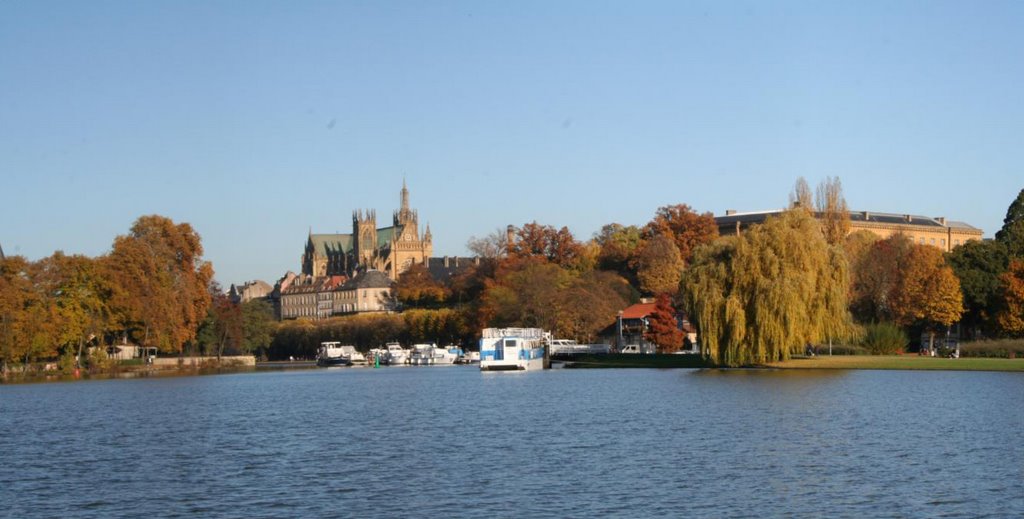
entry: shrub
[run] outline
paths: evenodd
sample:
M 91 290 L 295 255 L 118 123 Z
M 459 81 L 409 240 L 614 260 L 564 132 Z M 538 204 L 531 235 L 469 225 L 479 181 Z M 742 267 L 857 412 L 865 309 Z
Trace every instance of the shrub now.
M 857 345 L 838 344 L 834 344 L 831 349 L 832 355 L 869 355 L 871 352 L 865 348 Z M 819 346 L 816 350 L 819 355 L 827 355 L 829 351 L 827 345 L 823 346 Z
M 891 323 L 877 323 L 866 325 L 861 345 L 872 354 L 879 355 L 888 355 L 901 353 L 909 342 L 907 335 L 902 329 Z
M 985 340 L 962 343 L 960 347 L 962 357 L 1008 358 L 1024 357 L 1024 340 L 1018 339 L 1004 339 L 1002 340 Z
M 64 374 L 69 374 L 73 373 L 77 366 L 77 360 L 75 355 L 71 348 L 68 348 L 60 357 L 58 361 L 58 369 Z

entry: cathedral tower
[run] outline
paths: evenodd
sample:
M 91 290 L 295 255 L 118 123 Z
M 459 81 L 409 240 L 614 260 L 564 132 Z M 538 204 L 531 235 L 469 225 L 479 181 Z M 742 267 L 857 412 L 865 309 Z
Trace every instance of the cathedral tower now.
M 376 217 L 375 210 L 358 210 L 353 213 L 353 228 L 354 250 L 356 257 L 356 263 L 361 266 L 365 267 L 373 264 L 377 249 L 377 236 Z

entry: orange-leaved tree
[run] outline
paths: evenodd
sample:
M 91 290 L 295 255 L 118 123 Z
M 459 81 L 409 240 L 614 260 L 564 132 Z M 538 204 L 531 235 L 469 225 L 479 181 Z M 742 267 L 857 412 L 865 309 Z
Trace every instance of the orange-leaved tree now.
M 662 353 L 672 353 L 679 350 L 683 343 L 684 335 L 679 325 L 675 310 L 668 295 L 663 293 L 656 298 L 654 311 L 647 317 L 648 327 L 644 338 L 657 345 Z
M 1001 277 L 1003 283 L 1002 306 L 997 315 L 997 321 L 1001 329 L 1010 334 L 1017 335 L 1024 335 L 1024 260 L 1016 260 L 1011 262 L 1009 268 Z
M 199 234 L 187 223 L 176 224 L 165 216 L 152 215 L 140 217 L 132 226 L 128 234 L 117 237 L 107 261 L 108 272 L 112 283 L 111 310 L 124 329 L 144 346 L 154 346 L 166 352 L 181 352 L 185 344 L 194 340 L 199 325 L 205 317 L 211 300 L 208 287 L 213 275 L 212 265 L 201 258 L 203 251 Z
M 644 236 L 647 240 L 659 234 L 669 237 L 675 242 L 684 264 L 688 263 L 696 247 L 714 241 L 718 236 L 718 227 L 711 213 L 698 214 L 686 204 L 678 204 L 658 208 L 654 217 L 644 229 Z
M 912 324 L 922 324 L 930 334 L 930 349 L 932 345 L 936 329 L 945 328 L 958 320 L 963 311 L 962 294 L 959 281 L 951 267 L 946 264 L 943 254 L 938 248 L 928 245 L 912 244 L 900 270 L 900 274 L 893 287 L 891 295 L 893 317 L 897 324 L 908 326 Z

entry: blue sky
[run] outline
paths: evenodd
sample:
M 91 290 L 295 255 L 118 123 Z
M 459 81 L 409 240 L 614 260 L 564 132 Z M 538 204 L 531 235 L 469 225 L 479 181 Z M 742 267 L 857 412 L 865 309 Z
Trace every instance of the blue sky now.
M 408 182 L 414 207 L 433 230 L 435 255 L 463 255 L 468 238 L 531 221 L 570 228 L 579 238 L 588 238 L 605 223 L 644 224 L 662 204 L 687 203 L 699 211 L 756 210 L 782 207 L 797 176 L 813 184 L 828 176 L 840 176 L 850 208 L 950 217 L 995 233 L 1024 178 L 1024 2 L 224 2 L 10 1 L 0 3 L 0 242 L 5 252 L 35 259 L 60 251 L 99 255 L 142 214 L 160 214 L 194 225 L 222 283 L 275 278 L 298 267 L 306 232 L 350 232 L 352 209 L 374 208 L 385 223 L 397 206 L 403 177 Z

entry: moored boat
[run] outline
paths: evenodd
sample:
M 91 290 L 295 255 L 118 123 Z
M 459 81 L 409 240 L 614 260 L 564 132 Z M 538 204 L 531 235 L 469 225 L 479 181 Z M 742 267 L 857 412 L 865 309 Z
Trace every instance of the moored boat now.
M 349 360 L 351 365 L 366 365 L 367 361 L 366 357 L 361 353 L 353 346 L 349 345 L 340 346 L 343 353 Z
M 327 341 L 322 343 L 317 352 L 316 362 L 318 366 L 324 367 L 337 366 L 347 366 L 351 365 L 352 361 L 346 354 L 339 342 L 335 341 Z
M 385 348 L 386 353 L 383 358 L 388 366 L 394 365 L 401 365 L 409 363 L 410 350 L 403 349 L 399 343 L 392 342 L 394 343 L 386 343 Z
M 538 370 L 544 368 L 544 350 L 546 341 L 550 339 L 550 334 L 538 328 L 488 328 L 483 330 L 480 342 L 480 369 L 484 371 L 529 370 Z

